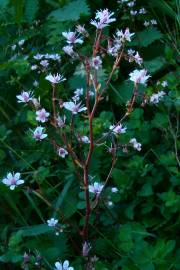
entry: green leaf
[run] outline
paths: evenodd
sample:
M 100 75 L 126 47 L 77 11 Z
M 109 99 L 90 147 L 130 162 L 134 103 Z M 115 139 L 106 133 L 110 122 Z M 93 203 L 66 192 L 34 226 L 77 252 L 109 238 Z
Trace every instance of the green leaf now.
M 136 37 L 134 39 L 131 43 L 132 46 L 139 46 L 146 47 L 153 43 L 155 41 L 161 39 L 163 35 L 162 34 L 160 31 L 153 27 L 154 28 L 148 28 L 143 31 L 139 32 L 136 33 Z
M 58 21 L 74 21 L 79 20 L 80 16 L 83 15 L 89 15 L 89 8 L 85 0 L 75 0 L 77 1 L 72 1 L 67 5 L 62 8 L 60 8 L 51 12 L 49 15 L 49 17 L 53 17 Z
M 156 72 L 162 68 L 164 68 L 166 64 L 166 63 L 165 59 L 162 57 L 158 57 L 149 61 L 144 61 L 144 65 L 145 67 L 151 74 Z
M 23 238 L 24 237 L 35 236 L 47 233 L 52 231 L 53 229 L 47 225 L 45 224 L 41 224 L 37 225 L 24 227 L 21 227 L 20 229 L 22 233 Z
M 143 185 L 141 189 L 138 193 L 138 195 L 143 196 L 149 196 L 153 194 L 153 192 L 152 185 L 149 183 L 147 183 Z
M 39 7 L 39 1 L 37 0 L 26 0 L 25 3 L 25 10 L 24 14 L 26 19 L 27 19 L 28 22 L 32 22 L 34 20 Z

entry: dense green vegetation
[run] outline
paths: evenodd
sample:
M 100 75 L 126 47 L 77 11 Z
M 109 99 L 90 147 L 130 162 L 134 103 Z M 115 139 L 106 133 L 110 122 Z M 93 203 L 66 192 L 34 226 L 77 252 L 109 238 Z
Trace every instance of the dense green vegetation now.
M 180 174 L 180 116 L 180 71 L 179 67 L 180 57 L 179 50 L 180 0 L 138 0 L 131 6 L 132 1 L 78 0 L 0 0 L 0 164 L 0 269 L 42 269 L 54 269 L 55 263 L 67 260 L 75 270 L 87 269 L 106 270 L 180 270 L 179 228 L 180 224 L 180 198 L 179 194 Z M 100 194 L 89 192 L 90 216 L 86 225 L 88 200 L 86 191 L 87 187 L 83 180 L 86 169 L 82 160 L 86 160 L 91 144 L 82 142 L 83 135 L 91 140 L 89 124 L 90 116 L 84 111 L 74 114 L 62 103 L 72 100 L 75 89 L 83 88 L 82 106 L 87 106 L 88 97 L 91 112 L 96 95 L 101 98 L 93 117 L 94 148 L 87 167 L 87 178 L 92 186 L 95 182 L 106 184 Z M 41 124 L 49 136 L 39 141 L 32 137 L 37 126 L 37 105 L 17 103 L 17 97 L 22 91 L 29 92 L 35 96 L 51 115 L 48 122 Z M 122 61 L 116 65 L 109 82 L 108 79 L 114 66 L 115 58 L 107 52 L 118 28 L 124 31 L 128 28 L 134 34 L 130 41 L 122 43 Z M 79 36 L 85 42 L 74 45 L 78 54 L 74 58 L 67 55 L 63 49 L 67 44 L 62 32 L 74 31 L 79 24 L 88 31 Z M 103 29 L 103 35 L 90 23 L 97 11 L 108 8 L 116 20 Z M 149 76 L 147 84 L 133 84 L 128 75 L 136 69 L 146 69 Z M 24 183 L 12 190 L 2 182 L 9 172 L 20 173 Z M 49 73 L 54 74 L 60 73 L 67 79 L 61 83 L 52 85 L 46 77 Z M 65 127 L 57 129 L 54 114 L 66 115 Z M 143 60 L 140 66 L 128 52 L 129 48 L 138 51 Z M 93 66 L 89 68 L 93 50 L 95 56 L 100 55 L 102 61 L 97 68 Z M 110 126 L 120 122 L 126 130 L 119 132 L 110 131 Z M 48 226 L 47 220 L 58 219 L 58 226 Z M 42 63 L 37 59 L 39 54 L 43 54 L 48 62 Z M 96 41 L 94 48 L 95 30 L 100 39 L 100 46 Z M 134 137 L 141 146 L 131 142 Z M 94 90 L 94 96 L 85 93 Z M 64 269 L 55 268 L 59 270 L 69 270 L 64 264 Z M 57 59 L 47 56 L 56 54 Z M 60 153 L 61 147 L 68 152 Z M 56 94 L 52 96 L 53 86 Z M 56 112 L 52 109 L 55 102 Z M 162 93 L 161 97 L 156 95 Z

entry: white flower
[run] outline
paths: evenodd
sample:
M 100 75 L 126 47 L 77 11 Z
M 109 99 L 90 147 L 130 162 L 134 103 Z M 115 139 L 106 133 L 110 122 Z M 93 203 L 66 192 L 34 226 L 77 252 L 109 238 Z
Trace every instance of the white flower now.
M 146 21 L 145 20 L 144 25 L 146 27 L 150 25 L 150 22 Z
M 66 259 L 63 263 L 59 262 L 55 262 L 55 268 L 56 266 L 55 270 L 74 270 L 74 268 L 69 266 L 69 261 L 67 260 Z
M 50 74 L 45 77 L 45 79 L 49 81 L 54 84 L 56 84 L 66 80 L 63 76 L 57 73 L 58 74 L 54 75 Z
M 145 75 L 147 74 L 147 70 L 143 69 L 141 70 L 135 70 L 129 74 L 130 78 L 130 80 L 134 82 L 136 84 L 140 83 L 141 84 L 146 84 L 147 81 L 150 76 L 151 75 Z
M 112 193 L 117 193 L 118 191 L 119 190 L 115 187 L 112 187 L 111 190 Z
M 137 15 L 138 11 L 134 10 L 132 10 L 131 9 L 130 14 L 133 16 Z
M 159 102 L 163 97 L 165 94 L 165 92 L 163 91 L 159 91 L 158 93 L 154 94 L 150 97 L 150 102 L 154 104 L 160 103 Z
M 141 144 L 137 142 L 136 138 L 132 138 L 129 142 L 131 145 L 132 143 L 133 148 L 137 150 L 137 151 L 141 151 L 141 147 L 142 145 Z
M 136 52 L 135 56 L 134 54 L 134 59 L 137 64 L 141 65 L 143 61 L 143 60 L 140 56 L 138 52 Z
M 97 28 L 97 29 L 101 29 L 107 26 L 112 22 L 116 21 L 116 19 L 115 18 L 111 18 L 114 14 L 114 12 L 109 12 L 108 9 L 104 9 L 104 10 L 97 11 L 96 14 L 95 19 L 97 20 L 92 20 L 89 22 Z
M 22 46 L 25 42 L 25 40 L 23 39 L 19 41 L 18 44 L 20 46 Z
M 87 37 L 89 36 L 88 32 L 86 31 L 84 25 L 83 26 L 79 25 L 76 26 L 76 31 L 81 34 Z
M 33 86 L 36 87 L 40 84 L 39 83 L 36 79 L 33 83 Z
M 49 62 L 47 60 L 43 60 L 39 63 L 44 67 L 48 67 L 49 66 Z
M 3 179 L 2 182 L 9 187 L 10 187 L 11 190 L 14 190 L 16 186 L 17 187 L 19 185 L 23 184 L 24 182 L 24 180 L 20 179 L 21 176 L 19 172 L 15 173 L 8 173 L 6 177 L 6 178 Z
M 46 138 L 47 136 L 47 134 L 43 133 L 44 129 L 43 127 L 39 126 L 33 131 L 33 138 L 38 141 L 40 141 Z
M 55 53 L 57 54 L 46 54 L 45 57 L 46 59 L 59 60 L 61 59 L 59 58 L 61 58 L 59 54 Z
M 42 54 L 37 53 L 37 54 L 32 57 L 37 60 L 40 60 L 45 56 Z
M 56 123 L 58 127 L 63 128 L 65 125 L 66 116 L 65 115 L 62 119 L 58 114 L 58 117 L 56 119 Z
M 37 100 L 37 98 L 33 98 L 32 101 L 33 104 L 36 109 L 38 109 L 40 106 L 40 96 Z
M 47 112 L 46 111 L 43 107 L 41 110 L 36 111 L 36 120 L 43 123 L 47 121 L 50 114 Z
M 97 57 L 93 57 L 91 61 L 91 66 L 95 68 L 97 70 L 101 67 L 102 63 L 102 61 L 100 57 L 101 56 L 95 56 Z
M 63 158 L 65 158 L 66 154 L 67 156 L 68 154 L 67 150 L 61 147 L 59 147 L 58 150 L 58 155 Z
M 146 8 L 142 8 L 139 10 L 139 14 L 146 14 L 148 12 L 144 9 Z
M 75 96 L 79 96 L 83 95 L 83 88 L 77 88 L 74 92 Z
M 48 220 L 47 219 L 47 223 L 49 227 L 54 227 L 58 224 L 58 220 L 53 218 L 52 218 Z
M 101 192 L 104 186 L 103 184 L 96 182 L 93 183 L 95 184 L 89 185 L 89 192 L 93 193 L 97 195 L 99 195 Z
M 162 81 L 161 85 L 164 87 L 168 86 L 168 82 L 166 81 Z
M 82 106 L 81 107 L 81 102 L 77 104 L 75 102 L 69 101 L 71 102 L 64 102 L 63 105 L 64 108 L 72 112 L 72 114 L 76 114 L 83 111 L 87 110 L 87 108 Z
M 109 54 L 115 57 L 117 56 L 119 51 L 121 47 L 121 44 L 117 43 L 115 44 L 114 45 L 114 46 L 108 48 L 108 54 Z M 119 40 L 118 41 L 119 43 Z
M 157 21 L 154 19 L 152 19 L 151 22 L 152 25 L 157 25 Z
M 17 45 L 15 44 L 11 46 L 11 49 L 14 51 L 16 49 Z
M 122 30 L 117 30 L 116 34 L 117 38 L 115 39 L 117 42 L 119 37 L 120 42 L 130 41 L 129 42 L 131 41 L 131 37 L 134 36 L 134 33 L 130 33 L 129 30 L 129 28 L 126 28 L 124 32 L 124 34 Z
M 33 97 L 32 92 L 28 92 L 24 91 L 22 92 L 21 93 L 21 94 L 16 96 L 18 100 L 18 103 L 27 103 L 32 100 Z
M 73 51 L 73 46 L 69 45 L 65 46 L 62 48 L 65 53 L 72 57 L 73 57 L 77 54 Z
M 67 39 L 67 43 L 69 44 L 73 44 L 77 43 L 82 44 L 83 42 L 83 40 L 77 37 L 79 36 L 76 36 L 76 32 L 73 32 L 69 31 L 67 32 L 62 32 L 62 35 Z
M 113 133 L 117 135 L 117 134 L 121 134 L 126 133 L 127 128 L 122 126 L 123 125 L 119 124 L 117 125 L 111 125 L 109 128 Z
M 126 4 L 130 7 L 133 7 L 135 5 L 135 1 L 132 1 Z
M 112 207 L 110 206 L 113 206 L 113 202 L 112 201 L 108 201 L 107 205 L 108 203 L 108 206 Z
M 31 70 L 35 70 L 39 67 L 36 65 L 32 65 L 31 68 Z
M 128 49 L 128 51 L 127 52 L 129 56 L 133 56 L 135 52 L 136 51 L 132 49 Z
M 88 137 L 84 135 L 85 136 L 79 136 L 78 139 L 79 142 L 84 142 L 82 143 L 89 144 L 90 142 L 90 141 Z

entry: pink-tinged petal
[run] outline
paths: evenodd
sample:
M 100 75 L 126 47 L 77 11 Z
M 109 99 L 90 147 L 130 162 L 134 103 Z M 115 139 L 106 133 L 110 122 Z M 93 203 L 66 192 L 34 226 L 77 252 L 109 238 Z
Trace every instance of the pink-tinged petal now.
M 16 181 L 17 180 L 20 178 L 20 173 L 15 173 L 14 177 Z
M 12 190 L 14 190 L 16 186 L 15 185 L 11 185 L 10 188 Z
M 47 134 L 42 134 L 40 138 L 41 139 L 43 139 L 47 137 Z
M 74 270 L 74 268 L 72 267 L 68 267 L 68 270 Z
M 5 178 L 1 181 L 6 185 L 11 185 L 11 181 L 9 179 Z
M 20 185 L 24 183 L 24 180 L 17 180 L 16 185 Z

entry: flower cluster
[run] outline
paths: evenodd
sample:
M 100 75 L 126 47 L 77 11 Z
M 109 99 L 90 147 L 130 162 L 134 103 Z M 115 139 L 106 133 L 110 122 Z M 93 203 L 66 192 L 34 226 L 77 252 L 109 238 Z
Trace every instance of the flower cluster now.
M 141 143 L 138 143 L 136 139 L 137 138 L 133 138 L 131 139 L 130 139 L 129 143 L 132 145 L 135 150 L 140 151 L 141 151 L 141 145 L 142 147 Z
M 109 25 L 111 23 L 117 20 L 115 18 L 111 18 L 114 14 L 114 12 L 109 12 L 108 9 L 104 9 L 104 10 L 97 11 L 96 13 L 95 20 L 91 20 L 90 23 L 96 27 L 98 29 L 102 29 Z
M 165 93 L 164 91 L 159 91 L 158 93 L 154 94 L 150 97 L 150 103 L 155 104 L 159 103 L 162 99 L 164 97 Z

